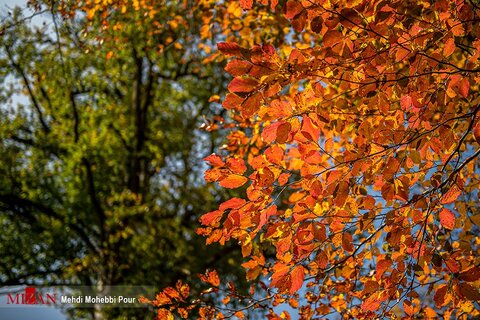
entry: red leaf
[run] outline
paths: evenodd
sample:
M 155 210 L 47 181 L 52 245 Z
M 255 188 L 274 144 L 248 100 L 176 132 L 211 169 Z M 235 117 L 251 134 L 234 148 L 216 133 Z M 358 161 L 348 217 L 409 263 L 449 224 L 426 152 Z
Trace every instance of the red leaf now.
M 222 104 L 223 107 L 228 110 L 233 109 L 241 105 L 244 100 L 244 98 L 240 97 L 237 95 L 233 93 L 228 93 L 225 98 L 225 99 Z
M 211 164 L 210 165 L 214 166 L 218 166 L 221 167 L 225 165 L 225 163 L 221 158 L 221 157 L 215 154 L 212 154 L 208 156 L 203 159 Z
M 317 255 L 315 259 L 315 261 L 320 269 L 325 269 L 328 265 L 328 258 L 324 251 L 320 251 Z
M 295 17 L 292 21 L 291 23 L 293 27 L 296 32 L 301 32 L 305 27 L 307 20 L 308 15 L 306 11 L 302 11 L 301 13 L 296 16 Z
M 291 281 L 290 294 L 293 294 L 299 290 L 302 286 L 303 285 L 305 272 L 304 271 L 304 267 L 300 265 L 298 265 L 292 270 L 291 275 Z
M 259 222 L 257 228 L 257 230 L 259 230 L 264 226 L 267 221 L 271 216 L 276 214 L 277 210 L 277 206 L 275 205 L 273 205 L 268 208 L 264 210 L 260 213 L 260 217 Z
M 218 50 L 227 55 L 233 56 L 234 55 L 240 56 L 242 53 L 242 49 L 238 44 L 230 42 L 221 42 L 217 44 L 217 46 Z
M 258 80 L 251 78 L 235 78 L 229 83 L 228 87 L 229 91 L 233 93 L 247 93 L 255 91 L 256 88 L 258 84 Z
M 474 136 L 476 141 L 477 141 L 478 144 L 480 144 L 480 121 L 475 127 L 473 133 L 474 131 Z
M 250 62 L 243 60 L 236 59 L 231 61 L 226 65 L 225 70 L 226 71 L 233 76 L 240 76 L 248 73 L 252 65 Z
M 480 300 L 480 294 L 478 289 L 474 287 L 469 284 L 465 283 L 461 283 L 460 286 L 460 290 L 461 294 L 469 300 L 473 301 L 477 301 Z
M 477 267 L 475 266 L 471 268 L 460 273 L 459 278 L 467 282 L 474 282 L 480 279 L 480 269 Z
M 290 123 L 288 122 L 281 122 L 276 131 L 276 141 L 281 144 L 282 144 L 288 141 L 289 134 L 291 130 L 292 127 Z
M 209 212 L 200 217 L 200 221 L 203 225 L 208 226 L 217 225 L 215 224 L 219 223 L 221 218 L 223 214 L 223 211 L 218 210 L 214 210 L 216 211 Z
M 341 207 L 345 204 L 347 198 L 349 193 L 349 186 L 347 182 L 343 181 L 339 182 L 336 189 L 335 188 L 334 197 L 334 202 L 336 206 Z
M 220 204 L 219 210 L 224 211 L 230 209 L 237 209 L 244 205 L 247 202 L 243 199 L 242 199 L 234 197 Z
M 310 26 L 311 30 L 316 33 L 320 33 L 323 27 L 323 20 L 321 16 L 317 16 L 311 21 Z
M 447 229 L 452 230 L 454 229 L 455 225 L 455 216 L 453 212 L 448 209 L 445 208 L 440 211 L 439 216 L 441 225 Z
M 344 232 L 342 238 L 342 246 L 344 250 L 350 252 L 354 251 L 353 240 L 353 239 L 352 235 L 348 232 Z
M 279 287 L 278 282 L 282 282 L 282 280 L 284 280 L 290 269 L 289 266 L 279 262 L 274 265 L 273 269 L 273 273 L 271 277 L 270 287 Z
M 273 11 L 275 9 L 278 4 L 278 0 L 270 0 L 270 7 Z
M 365 295 L 369 294 L 378 290 L 379 286 L 378 282 L 377 281 L 369 280 L 365 282 L 364 287 L 364 288 L 361 294 L 364 295 Z
M 240 0 L 240 5 L 242 9 L 247 10 L 251 9 L 253 5 L 253 0 Z
M 434 300 L 436 304 L 439 308 L 443 306 L 445 302 L 445 296 L 447 292 L 448 287 L 445 285 L 441 285 L 437 290 L 434 295 Z
M 293 18 L 303 10 L 303 7 L 300 2 L 293 0 L 289 0 L 286 5 L 286 11 L 285 16 L 287 19 L 291 19 Z
M 460 264 L 452 257 L 450 257 L 446 262 L 447 267 L 450 272 L 453 273 L 458 273 L 460 270 Z
M 379 280 L 387 269 L 392 265 L 392 261 L 390 260 L 380 260 L 377 262 L 376 269 L 376 279 Z
M 231 189 L 240 187 L 245 184 L 248 180 L 247 178 L 241 175 L 234 174 L 230 174 L 225 178 L 219 181 L 219 183 L 222 187 L 229 188 Z
M 384 168 L 383 173 L 385 179 L 388 180 L 392 179 L 393 177 L 398 171 L 400 167 L 400 163 L 397 159 L 393 157 L 389 157 L 388 161 Z
M 408 95 L 404 95 L 406 96 L 402 96 L 400 100 L 400 104 L 403 110 L 407 111 L 408 110 L 409 110 L 412 105 L 412 98 Z
M 465 98 L 467 98 L 469 91 L 469 82 L 467 78 L 463 78 L 459 84 L 459 91 L 461 95 Z
M 255 114 L 258 110 L 261 104 L 261 99 L 262 99 L 261 95 L 257 92 L 258 93 L 251 94 L 241 105 L 241 115 L 246 118 L 247 118 Z

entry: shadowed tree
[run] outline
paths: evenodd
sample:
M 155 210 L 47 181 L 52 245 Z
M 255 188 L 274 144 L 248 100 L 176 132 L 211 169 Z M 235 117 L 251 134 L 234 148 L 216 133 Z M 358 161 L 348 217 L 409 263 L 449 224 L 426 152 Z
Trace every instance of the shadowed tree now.
M 0 222 L 2 229 L 0 236 L 0 285 L 10 285 L 28 283 L 102 285 L 145 285 L 163 286 L 211 267 L 223 269 L 234 278 L 239 270 L 232 258 L 236 253 L 235 247 L 206 249 L 195 233 L 195 225 L 200 213 L 213 208 L 227 194 L 203 183 L 202 158 L 211 153 L 212 145 L 220 138 L 218 133 L 198 130 L 205 115 L 212 115 L 208 101 L 210 95 L 221 92 L 224 81 L 217 69 L 201 64 L 203 56 L 196 46 L 196 26 L 190 23 L 196 13 L 173 2 L 164 6 L 159 14 L 165 18 L 165 28 L 155 28 L 155 20 L 146 21 L 140 12 L 110 18 L 109 22 L 122 24 L 122 29 L 109 29 L 111 40 L 101 47 L 94 30 L 103 28 L 100 22 L 90 21 L 89 27 L 85 27 L 85 16 L 65 20 L 57 14 L 58 7 L 41 7 L 43 25 L 33 24 L 17 9 L 2 24 L 2 35 L 0 39 L 0 76 L 3 80 L 0 89 Z M 129 310 L 109 310 L 109 318 L 114 318 Z M 144 319 L 145 315 L 135 309 L 134 316 Z M 94 317 L 103 318 L 100 311 Z

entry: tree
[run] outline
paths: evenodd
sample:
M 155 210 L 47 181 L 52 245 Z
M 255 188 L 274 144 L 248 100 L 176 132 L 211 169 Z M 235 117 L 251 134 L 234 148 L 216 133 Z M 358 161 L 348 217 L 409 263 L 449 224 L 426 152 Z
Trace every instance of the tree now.
M 78 16 L 67 19 L 60 16 L 61 4 L 53 6 L 32 2 L 46 23 L 37 27 L 17 9 L 2 22 L 0 44 L 1 101 L 0 138 L 0 222 L 2 226 L 0 276 L 1 286 L 33 283 L 83 285 L 151 285 L 161 287 L 175 283 L 177 278 L 190 276 L 211 267 L 221 268 L 235 280 L 240 269 L 231 261 L 239 252 L 236 246 L 205 248 L 195 233 L 195 225 L 200 213 L 226 197 L 227 193 L 201 182 L 202 170 L 197 166 L 220 136 L 218 132 L 202 132 L 197 129 L 203 122 L 202 116 L 215 113 L 207 108 L 209 96 L 222 91 L 223 79 L 217 67 L 201 65 L 203 57 L 192 50 L 195 45 L 195 29 L 175 19 L 189 16 L 187 8 L 170 3 L 157 14 L 168 21 L 168 26 L 161 30 L 147 23 L 140 13 L 109 19 L 125 25 L 120 29 L 108 29 L 111 41 L 99 47 L 101 22 Z M 145 315 L 126 309 L 119 312 L 144 319 Z M 110 310 L 107 318 L 115 318 L 119 310 Z
M 210 292 L 226 292 L 225 306 L 209 304 L 196 297 L 172 296 L 150 302 L 159 307 L 159 318 L 173 317 L 175 310 L 185 319 L 189 310 L 198 309 L 202 318 L 244 317 L 249 309 L 265 309 L 269 319 L 290 319 L 287 310 L 271 308 L 287 302 L 304 319 L 323 317 L 336 313 L 346 318 L 405 317 L 432 318 L 465 318 L 479 315 L 480 265 L 478 239 L 480 216 L 478 202 L 480 138 L 479 97 L 480 8 L 476 1 L 326 1 L 322 0 L 242 1 L 229 3 L 217 2 L 217 18 L 208 20 L 210 29 L 220 27 L 227 41 L 218 43 L 218 51 L 231 58 L 224 69 L 233 76 L 222 106 L 232 114 L 226 150 L 205 158 L 212 168 L 205 172 L 206 181 L 217 182 L 224 188 L 243 188 L 243 197 L 233 197 L 202 217 L 199 232 L 207 237 L 207 243 L 235 241 L 241 243 L 248 280 L 265 286 L 263 291 L 251 292 L 249 296 L 238 295 L 231 283 L 222 284 L 215 272 L 207 272 L 201 279 L 211 286 Z M 241 37 L 242 30 L 263 30 L 279 25 L 274 39 Z M 229 303 L 234 300 L 250 301 L 241 309 L 230 308 Z M 160 294 L 177 290 L 169 287 Z

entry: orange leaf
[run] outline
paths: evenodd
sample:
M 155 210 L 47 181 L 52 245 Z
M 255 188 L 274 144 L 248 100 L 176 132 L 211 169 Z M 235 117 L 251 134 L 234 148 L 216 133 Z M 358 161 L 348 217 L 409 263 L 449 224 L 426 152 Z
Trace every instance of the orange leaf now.
M 247 169 L 247 168 L 243 159 L 237 158 L 229 158 L 227 161 L 227 167 L 235 173 L 239 174 L 243 174 Z
M 153 303 L 156 306 L 160 306 L 164 305 L 169 304 L 172 302 L 169 296 L 168 296 L 163 292 L 161 292 L 157 294 Z
M 275 139 L 277 135 L 277 128 L 283 123 L 281 122 L 276 122 L 274 123 L 269 125 L 264 128 L 262 133 L 262 137 L 264 141 L 264 142 L 269 143 L 273 142 Z
M 208 100 L 208 102 L 218 102 L 220 100 L 220 96 L 218 95 L 212 95 Z
M 304 267 L 300 265 L 298 265 L 292 270 L 291 275 L 291 281 L 290 294 L 292 294 L 298 291 L 302 286 L 303 285 L 305 272 L 304 271 Z
M 206 276 L 207 276 L 206 281 L 212 285 L 216 287 L 220 285 L 220 279 L 217 272 L 214 270 L 210 271 L 207 271 Z
M 157 319 L 162 320 L 174 320 L 174 316 L 173 315 L 169 310 L 163 308 L 159 308 L 157 312 Z
M 209 212 L 200 217 L 200 221 L 203 225 L 207 225 L 209 226 L 217 224 L 220 220 L 223 214 L 223 211 L 218 210 L 214 210 L 216 211 Z
M 330 30 L 326 32 L 323 38 L 323 45 L 326 47 L 331 47 L 338 43 L 342 41 L 343 35 L 339 31 L 335 30 Z
M 190 292 L 190 288 L 188 284 L 184 284 L 181 280 L 178 280 L 176 284 L 176 287 L 177 289 L 181 294 L 183 298 L 187 298 L 188 297 Z
M 171 287 L 168 287 L 163 290 L 163 291 L 166 295 L 173 299 L 180 300 L 182 300 L 182 298 L 180 294 L 175 288 Z
M 285 16 L 287 19 L 291 19 L 293 18 L 303 10 L 303 7 L 301 3 L 297 1 L 293 0 L 289 0 L 286 5 L 286 11 Z
M 405 110 L 405 111 L 409 110 L 412 105 L 412 98 L 408 95 L 406 95 L 401 97 L 400 104 L 403 110 Z
M 204 161 L 206 161 L 210 163 L 210 165 L 215 166 L 224 166 L 225 164 L 225 163 L 221 158 L 221 157 L 215 154 L 212 154 L 204 158 Z
M 446 57 L 450 56 L 454 51 L 456 47 L 454 42 L 454 38 L 452 37 L 450 37 L 446 42 L 443 51 L 443 55 Z
M 253 5 L 253 0 L 240 0 L 240 5 L 242 9 L 247 10 L 251 9 Z
M 303 120 L 302 129 L 302 133 L 306 138 L 315 142 L 319 141 L 320 131 L 314 127 L 312 122 L 310 118 L 308 117 L 304 117 Z
M 441 225 L 447 229 L 452 230 L 454 229 L 455 225 L 455 216 L 453 212 L 448 209 L 444 208 L 445 209 L 442 209 L 439 215 Z
M 244 205 L 246 201 L 243 199 L 238 198 L 234 197 L 220 204 L 219 210 L 224 211 L 230 209 L 237 209 Z
M 363 302 L 361 308 L 365 311 L 375 311 L 379 308 L 381 303 L 379 299 L 379 293 L 375 292 L 365 300 Z
M 280 164 L 283 159 L 284 155 L 284 150 L 280 147 L 277 145 L 273 145 L 265 150 L 265 155 L 268 161 L 275 164 Z
M 414 313 L 414 309 L 412 304 L 411 301 L 407 300 L 406 299 L 403 303 L 403 307 L 406 314 L 410 316 L 412 316 Z
M 240 187 L 245 184 L 248 180 L 247 178 L 241 175 L 235 174 L 231 174 L 219 181 L 219 183 L 222 187 L 229 188 L 231 189 Z
M 292 23 L 291 23 L 293 27 L 296 32 L 300 32 L 303 31 L 304 27 L 305 27 L 308 15 L 307 16 L 307 11 L 301 11 L 300 14 L 296 15 L 292 21 Z
M 461 192 L 460 188 L 456 185 L 453 185 L 443 196 L 441 199 L 441 204 L 447 204 L 451 203 L 457 199 L 461 193 Z

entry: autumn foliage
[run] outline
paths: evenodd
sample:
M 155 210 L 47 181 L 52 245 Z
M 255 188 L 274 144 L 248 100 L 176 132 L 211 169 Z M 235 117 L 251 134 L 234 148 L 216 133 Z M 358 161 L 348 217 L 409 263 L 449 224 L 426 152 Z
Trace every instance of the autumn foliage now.
M 206 243 L 234 241 L 241 245 L 248 280 L 257 285 L 247 295 L 238 293 L 233 283 L 221 282 L 214 270 L 201 277 L 208 288 L 200 297 L 190 297 L 183 283 L 164 290 L 151 303 L 157 307 L 160 319 L 170 319 L 175 312 L 185 319 L 194 311 L 202 318 L 246 317 L 254 309 L 263 310 L 269 319 L 289 319 L 291 311 L 275 307 L 286 302 L 302 319 L 319 318 L 334 314 L 347 318 L 402 317 L 443 318 L 480 316 L 479 200 L 480 110 L 480 5 L 474 1 L 331 1 L 323 0 L 241 1 L 200 1 L 199 5 L 207 8 L 200 37 L 212 40 L 223 39 L 204 63 L 215 63 L 227 57 L 225 69 L 232 77 L 221 106 L 229 112 L 228 140 L 220 151 L 205 158 L 210 167 L 205 173 L 205 179 L 226 188 L 242 188 L 245 196 L 232 198 L 201 218 L 198 233 L 206 237 Z M 222 293 L 225 297 L 221 305 L 204 298 L 211 293 Z M 243 307 L 233 308 L 232 300 L 243 302 Z

